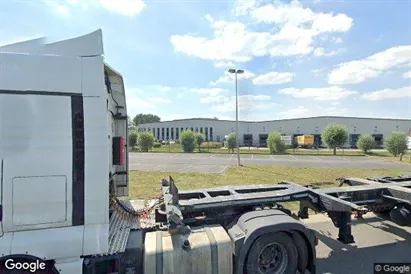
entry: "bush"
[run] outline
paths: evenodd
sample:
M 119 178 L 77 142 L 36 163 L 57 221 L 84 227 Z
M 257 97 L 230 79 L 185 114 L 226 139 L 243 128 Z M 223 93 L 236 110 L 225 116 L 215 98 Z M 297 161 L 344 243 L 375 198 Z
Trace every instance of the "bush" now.
M 186 130 L 182 132 L 180 138 L 180 143 L 182 147 L 184 152 L 193 152 L 196 146 L 196 138 L 195 134 L 191 131 L 190 130 Z
M 222 147 L 222 146 L 221 142 L 204 142 L 201 144 L 201 148 L 203 148 L 218 149 Z
M 402 154 L 404 154 L 407 150 L 407 136 L 405 133 L 399 132 L 392 132 L 387 138 L 385 142 L 385 144 L 387 151 L 396 157 Z
M 141 151 L 143 152 L 147 152 L 152 149 L 154 142 L 154 137 L 151 133 L 147 132 L 140 132 L 138 135 L 138 145 Z
M 339 147 L 343 147 L 346 143 L 348 140 L 348 132 L 347 128 L 343 125 L 337 124 L 331 124 L 327 126 L 326 126 L 322 134 L 322 141 L 327 144 L 329 148 L 333 149 L 333 154 L 336 155 L 336 148 Z
M 158 142 L 154 142 L 153 147 L 154 148 L 159 148 L 163 145 L 162 144 Z
M 205 140 L 205 136 L 201 133 L 196 133 L 195 136 L 196 140 L 196 144 L 198 147 L 199 151 L 201 151 L 201 145 Z
M 368 153 L 368 151 L 375 148 L 376 147 L 376 143 L 374 138 L 372 136 L 368 135 L 363 135 L 365 136 L 360 136 L 358 140 L 357 141 L 357 147 L 363 151 L 364 153 Z
M 128 136 L 129 140 L 129 145 L 132 149 L 133 148 L 136 146 L 138 138 L 138 133 L 134 131 L 131 131 Z
M 284 142 L 281 138 L 281 135 L 278 133 L 274 132 L 269 134 L 267 141 L 268 146 L 271 154 L 277 153 L 280 154 L 284 153 L 286 150 L 286 146 Z
M 228 136 L 226 142 L 227 140 L 228 149 L 231 149 L 232 153 L 234 153 L 234 148 L 238 147 L 237 146 L 236 141 L 236 134 L 234 133 L 230 133 Z

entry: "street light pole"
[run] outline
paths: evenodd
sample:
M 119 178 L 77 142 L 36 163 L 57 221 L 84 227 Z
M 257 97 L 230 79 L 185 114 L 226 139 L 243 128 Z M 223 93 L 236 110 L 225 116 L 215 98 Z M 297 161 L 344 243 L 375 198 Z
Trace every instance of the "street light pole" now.
M 235 75 L 235 86 L 236 104 L 236 138 L 237 154 L 238 166 L 241 166 L 240 159 L 239 146 L 240 148 L 239 135 L 239 129 L 238 110 L 238 83 L 237 85 L 238 79 L 237 74 L 241 74 L 245 72 L 242 70 L 229 69 L 229 73 L 234 73 Z

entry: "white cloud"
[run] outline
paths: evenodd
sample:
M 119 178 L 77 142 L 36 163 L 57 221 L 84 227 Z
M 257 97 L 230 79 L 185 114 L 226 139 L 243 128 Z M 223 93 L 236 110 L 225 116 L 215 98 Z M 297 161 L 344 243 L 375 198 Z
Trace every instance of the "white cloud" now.
M 221 61 L 244 62 L 250 61 L 255 57 L 271 56 L 275 57 L 280 56 L 296 56 L 309 54 L 314 50 L 313 46 L 314 38 L 325 33 L 345 32 L 349 30 L 353 24 L 351 18 L 344 14 L 316 13 L 308 8 L 303 8 L 298 2 L 294 1 L 288 4 L 271 4 L 260 7 L 256 7 L 255 1 L 237 1 L 237 4 L 233 11 L 234 15 L 249 15 L 254 23 L 266 23 L 278 25 L 279 29 L 277 32 L 264 32 L 250 31 L 245 24 L 237 21 L 231 21 L 217 20 L 206 14 L 206 18 L 210 23 L 214 33 L 210 38 L 201 36 L 189 35 L 172 35 L 170 40 L 176 52 L 182 52 L 189 56 L 193 56 L 206 60 Z
M 171 91 L 171 87 L 165 86 L 164 85 L 161 89 L 161 90 L 163 93 Z
M 306 88 L 302 89 L 294 88 L 288 88 L 282 89 L 277 92 L 280 94 L 289 95 L 301 99 L 305 99 L 309 98 L 314 100 L 325 101 L 331 101 L 340 100 L 348 97 L 354 94 L 357 94 L 358 92 L 334 86 L 330 87 L 320 88 Z
M 328 84 L 355 84 L 363 82 L 369 79 L 378 77 L 383 72 L 411 62 L 411 45 L 406 46 L 399 46 L 390 48 L 363 59 L 340 64 L 338 67 L 331 71 L 328 77 Z
M 235 66 L 236 65 L 232 62 L 231 61 L 223 62 L 225 61 L 220 61 L 215 63 L 214 62 L 214 66 L 217 68 L 230 68 Z
M 361 96 L 363 99 L 375 101 L 381 100 L 392 99 L 406 98 L 409 97 L 411 101 L 411 86 L 407 86 L 402 88 L 394 89 L 385 89 L 364 94 Z
M 406 71 L 403 75 L 403 78 L 407 78 L 405 79 L 410 78 L 411 78 L 411 70 L 407 72 Z
M 339 44 L 343 42 L 343 39 L 339 37 L 333 37 L 332 36 L 331 41 L 337 44 Z
M 119 1 L 109 0 L 100 0 L 101 5 L 106 9 L 113 12 L 123 15 L 128 16 L 135 16 L 139 14 L 143 11 L 145 7 L 145 3 L 141 0 L 123 0 Z
M 195 93 L 203 95 L 216 96 L 220 95 L 222 93 L 227 92 L 227 90 L 222 88 L 193 88 L 189 90 Z
M 217 80 L 213 81 L 210 82 L 210 85 L 214 86 L 220 83 L 231 82 L 233 82 L 235 78 L 235 75 L 226 71 L 224 72 L 224 76 L 219 77 Z M 240 80 L 250 79 L 255 77 L 256 75 L 253 73 L 249 71 L 245 70 L 244 73 L 240 74 L 237 74 L 237 79 Z
M 163 104 L 172 104 L 172 101 L 168 99 L 160 97 L 150 97 L 149 99 L 151 102 Z
M 45 3 L 53 10 L 58 14 L 65 17 L 70 15 L 74 10 L 74 13 L 80 9 L 80 8 L 84 10 L 91 8 L 103 8 L 108 11 L 122 15 L 132 17 L 137 15 L 141 13 L 145 8 L 145 4 L 143 0 L 123 0 L 119 1 L 111 0 L 97 0 L 81 1 L 77 0 L 57 1 L 53 1 L 42 1 Z
M 205 104 L 212 103 L 224 103 L 230 100 L 229 99 L 229 98 L 225 96 L 219 95 L 217 96 L 209 96 L 201 98 L 200 99 L 200 103 L 207 103 Z
M 238 98 L 238 110 L 262 110 L 267 109 L 268 106 L 271 106 L 275 103 L 269 102 L 271 99 L 271 97 L 267 95 L 239 95 Z M 235 111 L 235 101 L 236 99 L 234 95 L 230 97 L 226 97 L 220 104 L 211 106 L 211 110 L 219 112 L 228 112 Z
M 245 15 L 251 10 L 257 6 L 257 1 L 255 0 L 236 0 L 235 3 L 235 5 L 232 11 L 232 13 L 234 16 L 238 16 Z
M 303 106 L 298 106 L 298 107 L 290 109 L 285 111 L 279 112 L 278 119 L 282 119 L 301 118 L 306 117 L 327 116 L 342 116 L 347 115 L 348 111 L 348 109 L 334 106 L 330 107 L 310 107 L 310 108 Z
M 318 57 L 323 56 L 333 56 L 343 52 L 344 50 L 342 49 L 327 51 L 323 48 L 321 46 L 320 48 L 316 48 L 313 53 L 315 57 L 316 56 Z
M 271 72 L 264 74 L 260 75 L 253 79 L 253 84 L 258 85 L 273 85 L 287 83 L 291 82 L 294 76 L 294 74 L 289 72 Z

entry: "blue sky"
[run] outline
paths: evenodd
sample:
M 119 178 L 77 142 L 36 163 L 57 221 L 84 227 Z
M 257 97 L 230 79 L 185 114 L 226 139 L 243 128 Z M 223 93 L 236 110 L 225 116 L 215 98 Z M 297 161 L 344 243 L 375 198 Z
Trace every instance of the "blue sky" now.
M 245 73 L 239 76 L 238 84 L 240 115 L 240 120 L 263 120 L 331 115 L 370 117 L 411 118 L 411 0 L 385 1 L 328 1 L 324 0 L 308 1 L 251 0 L 241 1 L 156 1 L 126 0 L 12 1 L 0 0 L 0 45 L 45 36 L 51 41 L 65 39 L 85 34 L 100 28 L 103 30 L 105 54 L 108 63 L 123 74 L 126 83 L 129 114 L 150 113 L 158 115 L 164 120 L 198 117 L 217 117 L 221 119 L 235 119 L 234 81 L 232 75 L 227 73 L 228 68 L 244 69 Z

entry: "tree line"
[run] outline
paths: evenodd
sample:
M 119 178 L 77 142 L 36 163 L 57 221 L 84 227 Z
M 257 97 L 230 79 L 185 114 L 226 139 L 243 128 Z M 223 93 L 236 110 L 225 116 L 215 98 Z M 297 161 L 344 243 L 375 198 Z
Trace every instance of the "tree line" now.
M 342 147 L 346 144 L 349 138 L 349 132 L 345 125 L 337 124 L 330 124 L 324 128 L 321 137 L 326 146 L 333 150 L 333 154 L 336 155 L 337 148 Z M 395 157 L 400 156 L 400 161 L 407 150 L 407 134 L 400 132 L 392 132 L 385 140 L 385 149 Z M 142 152 L 147 152 L 154 147 L 162 144 L 156 144 L 154 136 L 149 132 L 140 132 L 132 131 L 129 135 L 129 143 L 132 148 L 137 144 Z M 201 145 L 205 140 L 205 136 L 200 133 L 195 133 L 190 130 L 186 130 L 181 133 L 179 141 L 184 152 L 193 152 L 197 146 L 201 150 Z M 271 154 L 280 154 L 285 153 L 288 147 L 282 139 L 282 135 L 277 132 L 271 132 L 268 137 L 267 142 L 268 147 Z M 377 144 L 374 138 L 370 135 L 360 135 L 357 141 L 356 146 L 366 154 L 371 150 L 377 147 Z M 230 133 L 227 138 L 227 147 L 233 152 L 237 146 L 236 133 Z

